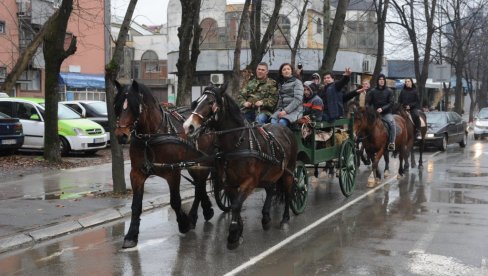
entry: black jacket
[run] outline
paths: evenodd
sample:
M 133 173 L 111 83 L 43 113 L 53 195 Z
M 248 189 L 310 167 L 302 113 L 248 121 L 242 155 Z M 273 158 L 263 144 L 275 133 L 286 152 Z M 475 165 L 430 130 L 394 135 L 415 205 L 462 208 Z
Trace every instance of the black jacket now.
M 415 87 L 411 87 L 413 88 L 404 88 L 401 92 L 398 99 L 398 102 L 404 106 L 409 105 L 411 110 L 412 109 L 416 109 L 420 108 L 419 99 L 417 91 Z
M 373 106 L 375 110 L 379 108 L 383 110 L 381 114 L 385 114 L 392 113 L 392 108 L 394 101 L 394 96 L 392 90 L 387 87 L 386 86 L 380 87 L 378 86 L 368 93 L 366 97 L 366 105 L 368 105 Z

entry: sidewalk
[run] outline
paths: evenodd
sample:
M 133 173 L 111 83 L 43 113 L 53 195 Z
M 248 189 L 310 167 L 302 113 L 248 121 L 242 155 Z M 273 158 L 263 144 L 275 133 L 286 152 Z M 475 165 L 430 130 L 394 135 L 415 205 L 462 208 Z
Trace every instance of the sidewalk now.
M 0 182 L 0 253 L 24 246 L 33 245 L 38 242 L 81 230 L 124 217 L 130 217 L 132 196 L 121 197 L 103 196 L 103 192 L 112 192 L 111 163 L 104 165 L 66 170 L 50 173 L 29 175 L 12 181 Z M 157 177 L 151 177 L 146 180 L 142 212 L 169 204 L 169 190 L 164 179 Z M 181 187 L 182 200 L 192 197 L 194 192 L 193 187 L 189 182 L 182 178 Z M 128 177 L 130 170 L 130 161 L 125 162 L 125 171 L 127 188 L 130 188 L 130 181 Z

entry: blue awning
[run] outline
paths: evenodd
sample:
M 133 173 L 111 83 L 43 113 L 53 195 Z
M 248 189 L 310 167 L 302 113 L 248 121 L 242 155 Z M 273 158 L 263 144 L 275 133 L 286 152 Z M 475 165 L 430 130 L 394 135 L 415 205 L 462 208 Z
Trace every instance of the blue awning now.
M 59 84 L 64 85 L 71 89 L 75 88 L 79 88 L 86 89 L 84 88 L 92 89 L 96 89 L 105 90 L 105 80 L 104 75 L 100 74 L 91 74 L 69 73 L 60 73 Z

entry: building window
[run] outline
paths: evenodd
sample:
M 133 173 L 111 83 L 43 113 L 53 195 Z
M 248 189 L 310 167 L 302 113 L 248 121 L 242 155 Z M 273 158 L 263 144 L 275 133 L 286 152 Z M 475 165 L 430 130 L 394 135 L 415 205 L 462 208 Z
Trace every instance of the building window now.
M 277 27 L 274 34 L 273 39 L 272 45 L 287 45 L 287 39 L 289 42 L 290 36 L 290 21 L 286 16 L 280 15 L 277 23 L 279 26 L 279 28 Z
M 320 18 L 317 20 L 317 26 L 316 30 L 317 28 L 317 33 L 320 34 L 322 33 L 322 29 L 323 25 L 322 27 L 322 22 Z
M 6 67 L 0 67 L 0 81 L 4 81 L 6 77 L 7 73 L 7 71 Z
M 141 58 L 142 64 L 144 66 L 146 74 L 147 73 L 151 73 L 160 72 L 159 61 L 159 59 L 157 55 L 154 51 L 150 50 L 149 50 L 145 52 L 144 53 Z
M 200 42 L 203 44 L 215 46 L 216 43 L 218 43 L 218 25 L 216 20 L 212 18 L 206 18 L 201 21 L 200 26 L 202 28 Z
M 32 70 L 24 71 L 21 76 L 20 78 L 21 84 L 21 90 L 28 91 L 41 91 L 41 74 L 40 70 L 34 69 Z
M 5 29 L 5 23 L 4 21 L 0 21 L 0 34 L 5 34 L 6 30 Z

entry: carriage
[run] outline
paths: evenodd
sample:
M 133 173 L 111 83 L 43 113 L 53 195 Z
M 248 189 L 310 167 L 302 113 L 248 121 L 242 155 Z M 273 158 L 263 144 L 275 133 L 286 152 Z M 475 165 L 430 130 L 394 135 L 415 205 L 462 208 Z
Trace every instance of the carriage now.
M 353 118 L 341 118 L 331 122 L 317 122 L 307 125 L 310 131 L 309 139 L 304 139 L 302 132 L 304 125 L 299 124 L 292 126 L 298 145 L 296 169 L 294 173 L 295 183 L 293 190 L 293 197 L 291 207 L 292 211 L 297 215 L 302 213 L 305 209 L 307 204 L 309 186 L 308 169 L 313 168 L 315 176 L 318 176 L 318 169 L 330 170 L 334 169 L 338 178 L 341 191 L 346 198 L 351 195 L 355 188 L 355 181 L 358 163 L 353 135 Z M 222 211 L 226 212 L 230 210 L 230 200 L 224 192 L 223 185 L 215 173 L 212 173 L 210 179 L 212 185 L 216 203 Z M 327 142 L 319 141 L 316 134 L 327 132 L 331 138 Z M 345 131 L 341 128 L 347 124 L 347 137 L 344 141 L 334 138 L 340 133 Z

